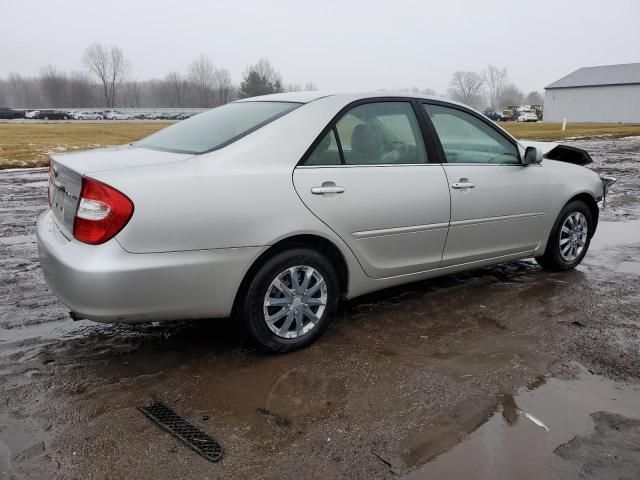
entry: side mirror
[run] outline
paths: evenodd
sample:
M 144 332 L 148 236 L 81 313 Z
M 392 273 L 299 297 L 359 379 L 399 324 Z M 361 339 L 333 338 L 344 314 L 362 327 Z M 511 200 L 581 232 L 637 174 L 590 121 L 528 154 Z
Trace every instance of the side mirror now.
M 542 154 L 539 159 L 537 148 L 530 146 L 525 149 L 524 160 L 523 164 L 526 165 L 539 164 L 542 160 Z

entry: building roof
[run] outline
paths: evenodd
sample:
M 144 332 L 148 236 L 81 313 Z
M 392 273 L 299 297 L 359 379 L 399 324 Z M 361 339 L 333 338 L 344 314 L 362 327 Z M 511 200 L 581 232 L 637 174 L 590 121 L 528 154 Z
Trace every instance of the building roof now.
M 590 67 L 583 67 L 556 81 L 546 86 L 545 89 L 611 85 L 640 84 L 640 63 L 610 65 Z

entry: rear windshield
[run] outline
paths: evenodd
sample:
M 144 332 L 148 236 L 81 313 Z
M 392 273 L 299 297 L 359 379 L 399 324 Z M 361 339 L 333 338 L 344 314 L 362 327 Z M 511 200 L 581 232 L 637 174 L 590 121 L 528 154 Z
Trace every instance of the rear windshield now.
M 225 146 L 245 135 L 260 128 L 268 123 L 300 106 L 302 104 L 290 102 L 268 102 L 252 101 L 226 104 L 177 123 L 141 140 L 137 145 L 142 147 L 184 153 L 200 154 Z

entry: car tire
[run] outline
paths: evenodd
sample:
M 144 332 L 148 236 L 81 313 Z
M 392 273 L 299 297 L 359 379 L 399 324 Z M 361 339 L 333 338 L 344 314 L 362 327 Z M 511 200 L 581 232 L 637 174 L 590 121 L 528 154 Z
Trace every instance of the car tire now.
M 565 271 L 575 268 L 582 260 L 587 253 L 594 230 L 594 220 L 590 209 L 583 201 L 575 200 L 567 203 L 558 216 L 551 231 L 544 254 L 535 259 L 543 268 L 554 271 Z
M 322 254 L 314 250 L 302 247 L 296 247 L 276 254 L 264 262 L 258 269 L 248 283 L 237 312 L 251 338 L 263 349 L 276 353 L 284 353 L 306 347 L 320 337 L 329 324 L 332 314 L 339 302 L 341 289 L 337 273 L 330 261 Z M 304 280 L 308 276 L 306 291 L 313 292 L 306 296 Z M 293 282 L 293 273 L 297 279 L 297 289 Z M 315 315 L 315 321 L 308 313 Z M 273 317 L 270 322 L 268 316 Z

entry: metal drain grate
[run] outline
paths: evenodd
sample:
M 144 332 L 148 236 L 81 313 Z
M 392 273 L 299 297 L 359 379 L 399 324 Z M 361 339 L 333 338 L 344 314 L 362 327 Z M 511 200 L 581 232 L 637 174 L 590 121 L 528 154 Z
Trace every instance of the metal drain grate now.
M 181 440 L 190 447 L 204 457 L 211 461 L 216 462 L 222 457 L 223 452 L 223 448 L 217 441 L 207 434 L 189 423 L 164 404 L 157 402 L 149 406 L 143 407 L 138 407 L 138 409 L 159 426 Z

